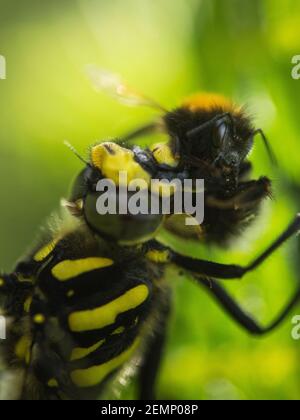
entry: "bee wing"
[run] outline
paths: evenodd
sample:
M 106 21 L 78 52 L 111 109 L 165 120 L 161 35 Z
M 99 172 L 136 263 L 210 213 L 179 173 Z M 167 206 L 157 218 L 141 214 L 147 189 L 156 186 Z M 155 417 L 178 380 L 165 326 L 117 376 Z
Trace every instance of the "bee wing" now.
M 147 106 L 153 108 L 162 112 L 167 112 L 164 108 L 155 101 L 137 92 L 126 84 L 119 75 L 115 74 L 103 69 L 101 69 L 93 65 L 89 65 L 87 68 L 87 74 L 93 85 L 96 91 L 104 92 L 111 96 L 115 98 L 120 102 L 130 106 Z

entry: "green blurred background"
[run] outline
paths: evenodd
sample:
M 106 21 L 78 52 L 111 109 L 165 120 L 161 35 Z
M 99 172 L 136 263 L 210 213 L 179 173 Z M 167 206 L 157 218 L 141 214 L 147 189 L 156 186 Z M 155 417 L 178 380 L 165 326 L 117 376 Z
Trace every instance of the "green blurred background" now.
M 128 108 L 94 91 L 84 72 L 86 65 L 91 63 L 120 74 L 133 86 L 171 108 L 178 104 L 184 96 L 198 90 L 218 91 L 232 97 L 237 103 L 246 103 L 258 126 L 263 127 L 279 157 L 281 169 L 275 171 L 270 166 L 262 145 L 258 141 L 254 153 L 255 175 L 265 174 L 273 179 L 276 199 L 266 205 L 256 225 L 228 250 L 204 249 L 200 246 L 173 243 L 179 249 L 220 261 L 247 263 L 284 228 L 300 207 L 300 200 L 285 187 L 292 181 L 296 187 L 300 176 L 299 130 L 300 82 L 291 78 L 291 57 L 300 53 L 300 2 L 295 0 L 73 0 L 23 0 L 0 0 L 0 53 L 7 59 L 7 80 L 0 80 L 0 167 L 1 215 L 0 267 L 11 271 L 16 260 L 28 248 L 51 211 L 58 207 L 59 199 L 66 195 L 72 178 L 82 167 L 62 143 L 66 138 L 83 154 L 95 140 L 112 138 L 155 116 L 153 110 Z M 186 279 L 180 280 L 173 276 L 175 304 L 166 353 L 158 386 L 160 398 L 251 399 L 300 399 L 300 343 L 291 339 L 291 316 L 283 326 L 265 339 L 251 338 L 232 322 L 204 292 Z M 297 242 L 292 240 L 261 268 L 240 282 L 231 283 L 229 289 L 249 311 L 265 322 L 271 319 L 284 304 L 300 280 L 297 274 Z M 122 393 L 122 398 L 132 398 L 133 386 Z

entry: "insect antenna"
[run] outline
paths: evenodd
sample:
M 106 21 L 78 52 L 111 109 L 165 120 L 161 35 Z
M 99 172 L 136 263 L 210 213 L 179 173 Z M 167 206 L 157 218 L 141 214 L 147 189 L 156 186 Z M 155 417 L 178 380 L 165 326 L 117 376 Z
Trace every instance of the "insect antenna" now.
M 64 145 L 66 145 L 80 161 L 82 161 L 85 165 L 90 166 L 91 166 L 91 164 L 81 156 L 77 150 L 67 141 L 64 141 Z
M 276 156 L 267 138 L 262 129 L 255 129 L 252 134 L 253 138 L 258 134 L 260 135 L 262 139 L 266 150 L 268 155 L 271 162 L 274 166 L 278 166 L 278 161 Z

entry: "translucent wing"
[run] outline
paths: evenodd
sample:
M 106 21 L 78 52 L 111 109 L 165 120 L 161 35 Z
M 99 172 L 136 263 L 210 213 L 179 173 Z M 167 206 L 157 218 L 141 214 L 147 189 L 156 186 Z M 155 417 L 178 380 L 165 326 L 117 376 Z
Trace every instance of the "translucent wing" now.
M 87 74 L 93 85 L 95 90 L 107 93 L 109 95 L 115 98 L 120 102 L 130 106 L 147 106 L 158 110 L 163 112 L 167 112 L 164 108 L 155 101 L 137 92 L 126 84 L 121 78 L 120 76 L 103 69 L 101 69 L 93 65 L 89 65 L 87 68 Z

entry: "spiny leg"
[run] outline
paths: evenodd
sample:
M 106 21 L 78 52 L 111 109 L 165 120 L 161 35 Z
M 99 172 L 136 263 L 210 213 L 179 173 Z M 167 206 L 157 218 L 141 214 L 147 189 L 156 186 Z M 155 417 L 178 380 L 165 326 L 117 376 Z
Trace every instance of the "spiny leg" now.
M 208 121 L 191 130 L 187 132 L 187 137 L 190 138 L 196 136 L 200 136 L 198 135 L 207 129 L 208 129 L 215 126 L 215 124 L 221 122 L 225 122 L 230 123 L 231 127 L 235 130 L 235 126 L 233 118 L 230 112 L 225 112 L 227 113 L 219 114 L 217 115 Z
M 170 311 L 170 297 L 166 297 L 165 300 L 163 309 L 160 313 L 160 319 L 159 328 L 153 337 L 151 337 L 149 342 L 147 348 L 139 374 L 139 396 L 138 396 L 140 400 L 155 400 L 155 387 L 158 374 L 163 351 L 165 343 L 167 326 L 168 324 L 168 319 Z
M 199 277 L 194 277 L 197 283 L 204 286 L 207 290 L 217 301 L 222 307 L 232 318 L 236 322 L 251 334 L 256 335 L 263 335 L 269 333 L 282 323 L 296 304 L 300 302 L 300 288 L 296 291 L 284 308 L 271 324 L 265 327 L 258 324 L 259 323 L 243 310 L 240 306 L 227 292 L 219 283 L 211 279 L 206 279 Z
M 207 197 L 204 204 L 208 207 L 223 210 L 246 211 L 255 208 L 262 200 L 271 195 L 271 182 L 267 177 L 262 177 L 257 180 L 253 180 L 240 183 L 236 192 L 233 196 L 228 197 L 219 197 L 212 194 L 207 193 Z
M 184 256 L 172 251 L 171 251 L 171 261 L 178 266 L 196 274 L 221 279 L 241 279 L 245 274 L 254 270 L 259 266 L 274 252 L 285 242 L 291 237 L 300 231 L 300 213 L 296 217 L 293 221 L 281 235 L 258 257 L 251 263 L 245 267 L 238 265 L 230 265 L 217 263 L 193 258 Z

